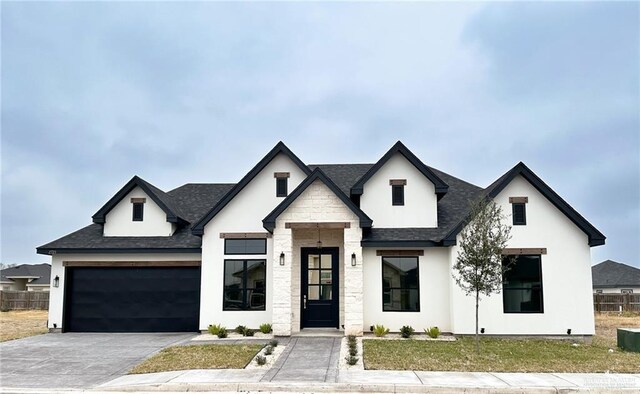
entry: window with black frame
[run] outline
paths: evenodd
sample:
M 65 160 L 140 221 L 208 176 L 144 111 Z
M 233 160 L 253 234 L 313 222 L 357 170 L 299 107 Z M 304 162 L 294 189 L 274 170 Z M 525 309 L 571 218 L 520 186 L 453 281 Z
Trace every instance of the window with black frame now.
M 224 285 L 223 310 L 265 310 L 266 278 L 266 260 L 224 260 Z
M 503 263 L 508 264 L 508 268 L 503 275 L 503 301 L 504 313 L 543 313 L 543 299 L 542 280 L 541 259 L 541 255 L 519 255 L 506 257 Z
M 420 311 L 418 257 L 382 257 L 382 263 L 383 311 L 409 311 L 416 312 Z

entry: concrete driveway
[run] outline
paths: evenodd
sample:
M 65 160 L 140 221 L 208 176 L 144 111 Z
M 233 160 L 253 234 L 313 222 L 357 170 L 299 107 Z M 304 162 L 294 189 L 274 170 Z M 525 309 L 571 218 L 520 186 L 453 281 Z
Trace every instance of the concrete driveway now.
M 173 333 L 143 334 L 113 333 L 67 333 L 63 334 L 48 334 L 0 343 L 0 388 L 90 388 L 125 374 L 131 368 L 152 354 L 168 346 L 178 344 L 191 338 L 196 334 Z

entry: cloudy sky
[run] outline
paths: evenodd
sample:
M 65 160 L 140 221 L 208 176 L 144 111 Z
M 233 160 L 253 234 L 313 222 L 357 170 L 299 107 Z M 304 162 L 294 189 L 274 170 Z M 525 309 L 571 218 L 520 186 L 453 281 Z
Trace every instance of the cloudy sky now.
M 236 182 L 280 139 L 306 163 L 374 162 L 399 139 L 428 164 L 484 187 L 522 160 L 608 237 L 606 246 L 591 249 L 593 263 L 609 258 L 640 267 L 640 156 L 639 3 L 448 4 L 322 3 L 13 3 L 1 2 L 2 107 L 1 262 L 6 263 L 37 263 L 49 259 L 35 254 L 35 247 L 89 224 L 93 213 L 136 173 L 166 191 L 188 182 Z

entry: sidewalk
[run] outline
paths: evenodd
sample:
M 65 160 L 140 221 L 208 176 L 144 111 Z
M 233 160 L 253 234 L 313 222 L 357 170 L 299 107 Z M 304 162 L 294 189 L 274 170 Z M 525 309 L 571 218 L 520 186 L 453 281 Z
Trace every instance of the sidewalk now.
M 598 393 L 640 393 L 640 374 L 580 374 L 558 373 L 524 373 L 444 372 L 349 370 L 339 370 L 334 382 L 314 383 L 310 382 L 290 381 L 267 382 L 261 380 L 268 370 L 191 370 L 137 375 L 129 375 L 118 378 L 95 388 L 100 391 L 173 391 L 280 392 L 353 392 L 386 393 L 452 393 L 456 392 L 499 393 L 525 392 L 530 393 L 547 393 L 587 391 Z

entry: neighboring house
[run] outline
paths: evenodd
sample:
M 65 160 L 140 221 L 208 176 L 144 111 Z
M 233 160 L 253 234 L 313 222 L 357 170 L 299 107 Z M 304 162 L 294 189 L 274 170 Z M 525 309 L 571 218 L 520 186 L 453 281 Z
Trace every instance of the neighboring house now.
M 41 264 L 23 264 L 4 269 L 0 271 L 0 290 L 9 291 L 49 291 L 50 285 L 50 281 L 51 265 L 47 263 Z
M 335 164 L 307 165 L 280 142 L 236 184 L 187 184 L 166 192 L 135 176 L 93 215 L 93 224 L 38 248 L 38 253 L 52 255 L 53 273 L 61 284 L 51 293 L 49 325 L 67 331 L 204 331 L 209 324 L 257 327 L 262 323 L 272 322 L 275 335 L 292 335 L 307 327 L 329 327 L 360 335 L 374 324 L 382 324 L 396 331 L 405 324 L 418 329 L 431 326 L 457 334 L 474 333 L 474 298 L 466 296 L 453 281 L 451 269 L 458 252 L 459 235 L 467 218 L 470 202 L 486 195 L 501 205 L 514 229 L 505 255 L 516 255 L 516 265 L 505 274 L 504 292 L 481 300 L 480 323 L 487 334 L 522 335 L 561 335 L 571 329 L 574 334 L 591 335 L 595 332 L 591 291 L 590 247 L 604 244 L 605 237 L 521 162 L 484 189 L 427 166 L 399 141 L 374 164 Z
M 626 293 L 636 294 L 640 294 L 640 269 L 610 260 L 606 260 L 592 267 L 593 293 L 617 294 Z

